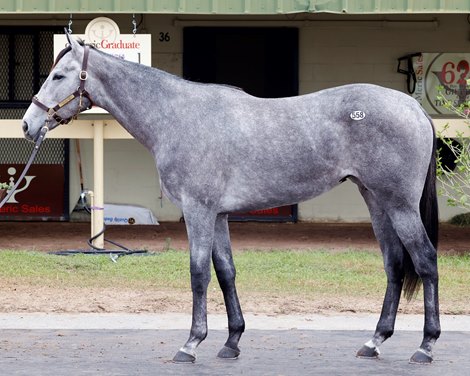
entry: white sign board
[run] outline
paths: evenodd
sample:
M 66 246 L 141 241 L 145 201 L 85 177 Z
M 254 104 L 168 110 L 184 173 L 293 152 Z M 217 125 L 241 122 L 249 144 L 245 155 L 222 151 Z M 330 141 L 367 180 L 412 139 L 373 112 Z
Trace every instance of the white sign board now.
M 91 21 L 88 25 L 84 34 L 73 34 L 72 37 L 81 39 L 86 43 L 91 45 L 97 49 L 122 59 L 149 66 L 151 66 L 151 34 L 120 34 L 119 29 L 116 23 L 110 19 L 105 17 L 100 17 Z M 68 44 L 66 34 L 56 34 L 54 37 L 54 59 Z M 98 107 L 93 107 L 92 109 L 84 112 L 88 114 L 106 114 L 106 111 Z
M 438 95 L 439 87 L 442 87 L 441 94 L 453 102 L 454 106 L 458 106 L 470 100 L 470 86 L 467 86 L 467 81 L 470 77 L 470 53 L 422 53 L 422 55 L 414 59 L 413 65 L 416 76 L 416 88 L 412 96 L 417 99 L 429 114 L 451 114 L 453 113 L 444 107 L 442 101 L 438 99 Z

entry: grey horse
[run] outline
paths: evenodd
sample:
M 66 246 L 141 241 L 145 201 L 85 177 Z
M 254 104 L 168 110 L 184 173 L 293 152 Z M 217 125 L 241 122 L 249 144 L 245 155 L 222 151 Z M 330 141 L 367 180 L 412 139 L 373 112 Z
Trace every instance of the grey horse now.
M 379 353 L 379 346 L 392 335 L 402 289 L 406 298 L 411 299 L 423 282 L 425 317 L 423 341 L 409 361 L 416 363 L 430 363 L 433 359 L 432 348 L 440 333 L 438 305 L 437 234 L 438 224 L 435 179 L 435 135 L 431 120 L 415 100 L 400 92 L 368 84 L 347 85 L 296 97 L 272 99 L 256 98 L 232 87 L 191 82 L 156 69 L 124 61 L 99 51 L 69 36 L 69 46 L 60 54 L 50 74 L 23 118 L 23 128 L 26 138 L 34 140 L 44 125 L 51 129 L 65 122 L 93 103 L 109 111 L 123 127 L 149 150 L 155 159 L 164 193 L 183 211 L 190 245 L 190 269 L 193 300 L 192 325 L 189 338 L 174 357 L 174 362 L 195 362 L 197 347 L 207 336 L 207 289 L 210 278 L 211 258 L 224 296 L 228 319 L 228 340 L 217 355 L 222 358 L 237 358 L 240 353 L 238 344 L 245 325 L 237 294 L 227 218 L 228 213 L 293 204 L 315 197 L 348 179 L 356 183 L 369 208 L 374 231 L 383 253 L 387 284 L 383 308 L 373 337 L 357 353 L 358 357 L 375 358 Z

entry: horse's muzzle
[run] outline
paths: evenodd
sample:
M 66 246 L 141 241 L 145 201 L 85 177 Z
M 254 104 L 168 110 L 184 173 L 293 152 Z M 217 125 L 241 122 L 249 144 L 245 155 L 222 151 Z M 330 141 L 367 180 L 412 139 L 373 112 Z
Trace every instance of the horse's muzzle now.
M 41 129 L 34 133 L 32 133 L 29 125 L 27 121 L 23 120 L 22 124 L 22 128 L 24 133 L 25 139 L 31 142 L 36 143 L 39 138 L 41 134 Z

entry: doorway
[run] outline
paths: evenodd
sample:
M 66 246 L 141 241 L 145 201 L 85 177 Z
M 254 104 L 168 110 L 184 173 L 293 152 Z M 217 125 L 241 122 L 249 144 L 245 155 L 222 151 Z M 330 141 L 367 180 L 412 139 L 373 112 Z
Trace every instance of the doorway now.
M 187 79 L 199 82 L 225 84 L 239 87 L 251 95 L 268 98 L 285 97 L 298 95 L 298 29 L 286 27 L 279 28 L 263 27 L 185 27 L 183 37 L 184 48 L 183 63 L 183 76 Z M 235 213 L 229 216 L 231 220 L 246 221 L 297 221 L 297 205 L 288 206 L 244 213 Z

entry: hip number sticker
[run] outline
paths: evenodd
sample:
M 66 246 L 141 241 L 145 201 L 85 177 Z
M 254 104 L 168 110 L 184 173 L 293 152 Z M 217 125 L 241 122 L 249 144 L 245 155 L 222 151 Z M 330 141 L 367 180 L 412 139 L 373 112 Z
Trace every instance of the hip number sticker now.
M 354 111 L 350 113 L 350 118 L 355 121 L 362 120 L 366 117 L 365 112 L 361 111 Z

